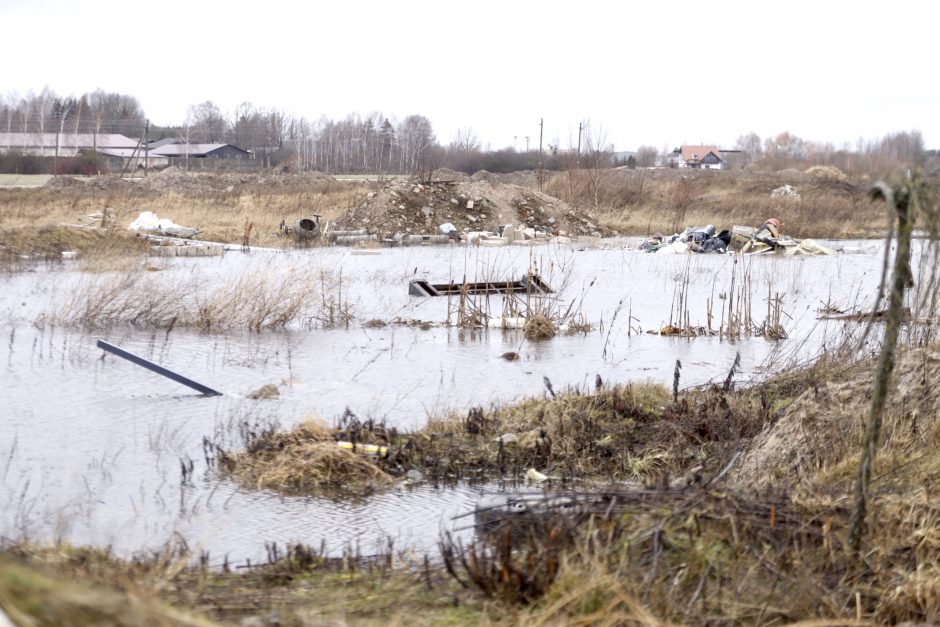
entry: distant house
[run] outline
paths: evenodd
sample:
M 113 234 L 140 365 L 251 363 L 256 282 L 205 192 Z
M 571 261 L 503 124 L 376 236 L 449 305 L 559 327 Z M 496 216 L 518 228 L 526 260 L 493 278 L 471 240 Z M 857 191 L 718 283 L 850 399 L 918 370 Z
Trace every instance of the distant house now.
M 702 146 L 684 145 L 673 151 L 673 163 L 675 167 L 681 168 L 704 169 L 725 169 L 725 164 L 721 156 L 721 152 L 717 146 Z
M 128 168 L 133 169 L 146 168 L 162 168 L 169 165 L 169 159 L 164 156 L 149 154 L 142 149 L 130 148 L 99 148 L 97 152 L 99 163 L 109 170 L 116 171 Z
M 58 135 L 59 157 L 73 157 L 84 151 L 98 149 L 99 151 L 117 149 L 134 149 L 138 144 L 138 140 L 118 134 L 70 133 L 62 133 Z M 0 133 L 0 153 L 17 152 L 24 154 L 52 157 L 56 155 L 56 133 Z
M 230 144 L 221 143 L 213 144 L 199 144 L 167 143 L 150 149 L 148 154 L 172 158 L 182 158 L 186 157 L 200 159 L 252 159 L 252 153 Z
M 147 150 L 150 150 L 161 147 L 170 144 L 182 143 L 178 139 L 172 138 L 165 138 L 157 140 L 152 140 L 148 142 Z

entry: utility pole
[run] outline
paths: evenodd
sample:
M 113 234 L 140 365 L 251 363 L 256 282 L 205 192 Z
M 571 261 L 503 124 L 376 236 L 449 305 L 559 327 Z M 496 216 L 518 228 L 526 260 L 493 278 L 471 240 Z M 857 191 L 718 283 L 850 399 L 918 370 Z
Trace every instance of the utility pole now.
M 145 124 L 143 144 L 144 149 L 145 153 L 145 161 L 144 178 L 147 178 L 149 165 L 149 145 L 148 141 L 149 127 L 149 119 L 147 119 Z
M 527 154 L 530 150 L 530 136 L 525 136 L 526 144 L 526 152 Z
M 542 192 L 543 177 L 542 148 L 543 144 L 543 140 L 544 118 L 540 118 L 540 126 L 539 149 L 538 172 L 539 191 Z

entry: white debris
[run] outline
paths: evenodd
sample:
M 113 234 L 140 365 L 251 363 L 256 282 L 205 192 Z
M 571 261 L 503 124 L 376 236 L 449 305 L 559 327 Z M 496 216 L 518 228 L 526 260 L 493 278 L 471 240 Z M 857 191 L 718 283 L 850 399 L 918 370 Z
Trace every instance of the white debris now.
M 824 256 L 836 254 L 836 251 L 821 245 L 811 239 L 803 239 L 797 246 L 784 249 L 784 254 L 789 255 L 805 255 Z
M 681 241 L 677 241 L 658 249 L 654 254 L 660 255 L 675 254 L 687 254 L 689 249 L 687 244 Z
M 800 200 L 800 195 L 795 187 L 788 184 L 786 184 L 773 190 L 771 193 L 771 198 L 789 198 L 795 200 Z
M 191 237 L 197 234 L 199 230 L 194 228 L 181 226 L 166 218 L 160 219 L 155 213 L 148 211 L 144 211 L 130 224 L 128 228 L 135 231 L 149 233 L 157 233 L 171 236 L 184 238 Z
M 525 328 L 526 322 L 526 317 L 493 317 L 488 320 L 487 325 L 490 328 L 515 329 L 521 329 Z
M 529 468 L 526 473 L 526 478 L 530 483 L 534 483 L 536 484 L 541 483 L 548 479 L 546 475 L 540 472 L 533 468 Z
M 456 227 L 451 223 L 447 222 L 439 225 L 438 230 L 440 234 L 448 235 L 457 231 Z

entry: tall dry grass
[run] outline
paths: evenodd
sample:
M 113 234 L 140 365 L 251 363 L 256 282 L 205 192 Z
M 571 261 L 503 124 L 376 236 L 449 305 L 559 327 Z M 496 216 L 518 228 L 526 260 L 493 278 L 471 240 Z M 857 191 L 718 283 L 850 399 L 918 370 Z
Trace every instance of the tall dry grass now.
M 545 191 L 579 207 L 590 208 L 603 225 L 625 234 L 674 233 L 693 225 L 714 224 L 719 230 L 736 224 L 757 226 L 772 216 L 784 221 L 784 233 L 799 237 L 878 237 L 884 232 L 884 209 L 868 200 L 866 193 L 871 182 L 861 178 L 851 179 L 817 176 L 791 170 L 776 173 L 731 171 L 652 170 L 605 170 L 600 178 L 598 198 L 600 204 L 595 208 L 589 173 L 583 170 L 557 173 L 546 184 Z M 770 197 L 773 190 L 786 184 L 796 187 L 800 195 L 800 200 Z
M 125 325 L 144 328 L 192 328 L 205 332 L 222 332 L 234 329 L 262 330 L 292 327 L 308 328 L 346 324 L 353 318 L 349 303 L 326 287 L 332 279 L 329 272 L 294 268 L 285 272 L 258 268 L 220 278 L 188 277 L 185 286 L 164 278 L 158 273 L 150 273 L 137 269 L 85 277 L 67 293 L 66 298 L 55 310 L 44 316 L 43 321 L 94 329 Z

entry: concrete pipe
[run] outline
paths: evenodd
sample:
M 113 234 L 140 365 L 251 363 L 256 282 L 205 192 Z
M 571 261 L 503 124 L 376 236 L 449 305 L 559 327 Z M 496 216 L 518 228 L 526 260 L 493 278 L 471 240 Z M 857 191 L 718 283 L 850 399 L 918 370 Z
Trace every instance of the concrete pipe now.
M 315 220 L 307 218 L 302 218 L 295 224 L 295 231 L 299 234 L 303 234 L 310 235 L 316 233 L 318 230 L 318 225 Z

